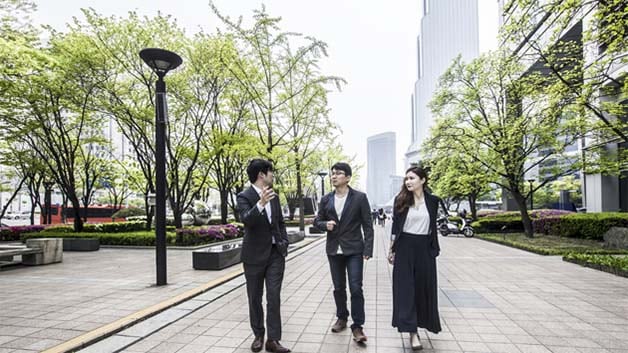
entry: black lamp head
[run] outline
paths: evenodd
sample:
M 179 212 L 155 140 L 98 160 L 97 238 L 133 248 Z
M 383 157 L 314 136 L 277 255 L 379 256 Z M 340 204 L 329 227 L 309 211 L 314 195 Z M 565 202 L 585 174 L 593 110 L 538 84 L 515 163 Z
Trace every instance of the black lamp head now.
M 175 53 L 167 50 L 156 48 L 146 48 L 141 50 L 139 54 L 142 59 L 158 76 L 163 77 L 167 72 L 176 68 L 182 63 L 182 58 Z

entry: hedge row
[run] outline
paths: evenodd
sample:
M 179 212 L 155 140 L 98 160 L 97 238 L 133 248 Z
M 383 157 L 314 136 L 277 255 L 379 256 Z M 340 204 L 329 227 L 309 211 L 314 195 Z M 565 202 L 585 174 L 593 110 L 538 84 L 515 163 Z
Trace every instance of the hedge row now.
M 52 232 L 28 233 L 22 234 L 21 239 L 25 241 L 30 238 L 39 238 L 43 237 L 60 238 L 95 238 L 99 239 L 101 245 L 114 245 L 137 246 L 155 246 L 155 235 L 154 231 L 146 231 L 126 232 L 114 233 L 84 232 L 76 233 L 60 232 L 56 233 L 51 231 Z M 175 243 L 176 235 L 172 232 L 166 232 L 166 241 L 168 245 L 178 245 Z
M 612 213 L 571 214 L 561 217 L 552 217 L 536 220 L 533 223 L 535 232 L 565 237 L 592 239 L 594 240 L 603 241 L 603 235 L 612 227 L 628 227 L 628 213 Z
M 533 228 L 535 233 L 539 233 L 564 237 L 591 239 L 601 241 L 603 240 L 603 235 L 612 227 L 628 227 L 628 213 L 596 213 L 580 214 L 572 213 L 560 215 L 538 213 L 531 215 Z M 493 233 L 498 232 L 507 233 L 524 231 L 523 224 L 519 215 L 498 215 L 483 217 L 471 224 L 478 233 Z
M 572 253 L 563 257 L 563 260 L 579 264 L 583 266 L 593 268 L 625 277 L 628 277 L 628 256 L 597 255 Z
M 83 232 L 96 233 L 125 233 L 138 231 L 142 231 L 146 229 L 146 223 L 141 221 L 128 221 L 126 222 L 114 222 L 93 224 L 87 223 L 83 225 Z M 42 232 L 47 233 L 49 232 L 54 233 L 73 233 L 74 229 L 72 225 L 54 225 L 43 230 Z

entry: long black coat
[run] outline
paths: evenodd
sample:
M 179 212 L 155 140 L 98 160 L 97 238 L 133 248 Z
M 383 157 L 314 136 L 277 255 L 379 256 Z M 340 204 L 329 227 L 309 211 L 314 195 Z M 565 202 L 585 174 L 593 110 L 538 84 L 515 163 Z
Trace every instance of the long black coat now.
M 269 222 L 267 214 L 265 210 L 259 211 L 257 204 L 260 198 L 254 187 L 250 187 L 237 195 L 237 205 L 240 216 L 240 220 L 244 225 L 244 233 L 241 256 L 241 262 L 248 264 L 261 264 L 266 262 L 270 256 L 271 253 L 273 233 L 279 242 L 275 245 L 283 256 L 287 256 L 288 240 L 285 224 L 278 196 L 274 198 L 270 201 L 271 205 L 271 218 L 272 222 Z
M 440 198 L 427 192 L 424 193 L 426 206 L 430 217 L 429 235 L 430 253 L 433 257 L 437 257 L 440 252 L 440 248 L 437 235 L 437 227 L 436 222 L 438 215 L 438 207 L 442 202 Z M 405 224 L 408 212 L 408 208 L 399 213 L 394 207 L 393 212 L 393 222 L 391 232 L 392 235 L 398 236 L 403 232 L 403 228 Z M 399 243 L 395 241 L 393 245 L 393 251 L 396 251 L 395 246 Z M 395 197 L 395 206 L 397 201 Z
M 314 221 L 314 225 L 322 231 L 327 231 L 327 239 L 326 250 L 328 255 L 336 255 L 339 244 L 344 255 L 363 254 L 361 255 L 372 257 L 373 251 L 373 239 L 374 235 L 370 205 L 365 193 L 349 188 L 349 192 L 343 208 L 341 220 L 339 220 L 335 208 L 335 191 L 324 196 L 321 200 L 317 216 Z M 328 231 L 326 225 L 329 220 L 333 220 L 337 223 L 333 231 Z

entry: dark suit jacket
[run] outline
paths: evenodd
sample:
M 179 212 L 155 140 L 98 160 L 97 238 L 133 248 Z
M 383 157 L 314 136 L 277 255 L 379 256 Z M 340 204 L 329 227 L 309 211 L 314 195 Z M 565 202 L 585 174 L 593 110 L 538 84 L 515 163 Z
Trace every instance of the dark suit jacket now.
M 370 206 L 366 194 L 350 188 L 342 213 L 341 221 L 339 220 L 335 209 L 335 191 L 324 196 L 321 200 L 317 216 L 313 224 L 319 229 L 327 232 L 327 244 L 326 250 L 328 255 L 335 255 L 340 244 L 343 254 L 347 255 L 360 254 L 371 257 L 373 253 L 373 229 Z M 332 219 L 337 223 L 333 231 L 327 231 L 327 230 L 326 223 Z M 365 231 L 363 236 L 362 229 Z
M 437 230 L 436 221 L 438 217 L 438 208 L 442 201 L 437 197 L 425 191 L 425 200 L 429 215 L 430 215 L 430 228 L 429 233 L 431 250 L 430 251 L 431 255 L 435 257 L 439 256 L 440 248 L 437 235 Z M 402 212 L 398 212 L 395 207 L 393 210 L 393 221 L 391 233 L 398 237 L 402 233 L 408 213 L 408 209 L 406 209 Z M 393 251 L 396 251 L 397 240 L 393 245 Z M 397 200 L 395 199 L 395 205 Z
M 267 214 L 265 210 L 259 211 L 257 204 L 260 198 L 253 187 L 250 187 L 237 195 L 237 199 L 238 211 L 240 215 L 240 220 L 244 225 L 244 233 L 241 256 L 241 262 L 248 264 L 261 264 L 266 262 L 270 256 L 272 245 L 273 234 L 279 242 L 275 245 L 283 256 L 287 256 L 288 239 L 281 207 L 278 196 L 274 198 L 270 201 L 271 207 L 271 216 L 272 222 L 269 222 Z

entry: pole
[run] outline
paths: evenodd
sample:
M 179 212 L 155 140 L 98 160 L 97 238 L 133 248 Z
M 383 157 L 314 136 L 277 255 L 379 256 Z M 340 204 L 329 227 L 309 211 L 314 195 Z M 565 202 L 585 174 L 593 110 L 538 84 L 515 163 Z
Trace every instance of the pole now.
M 324 181 L 324 176 L 321 176 L 321 187 L 322 191 L 321 200 L 322 198 L 325 194 Z
M 166 103 L 166 86 L 162 76 L 160 75 L 156 83 L 156 119 L 155 128 L 156 194 L 155 216 L 156 222 L 155 230 L 156 236 L 156 274 L 158 286 L 167 284 L 166 242 L 166 165 L 165 160 L 166 154 L 165 147 L 165 131 L 167 120 L 166 116 L 167 112 Z
M 533 192 L 532 187 L 533 189 L 532 181 L 528 182 L 530 183 L 530 202 L 531 204 L 530 209 L 533 210 Z

